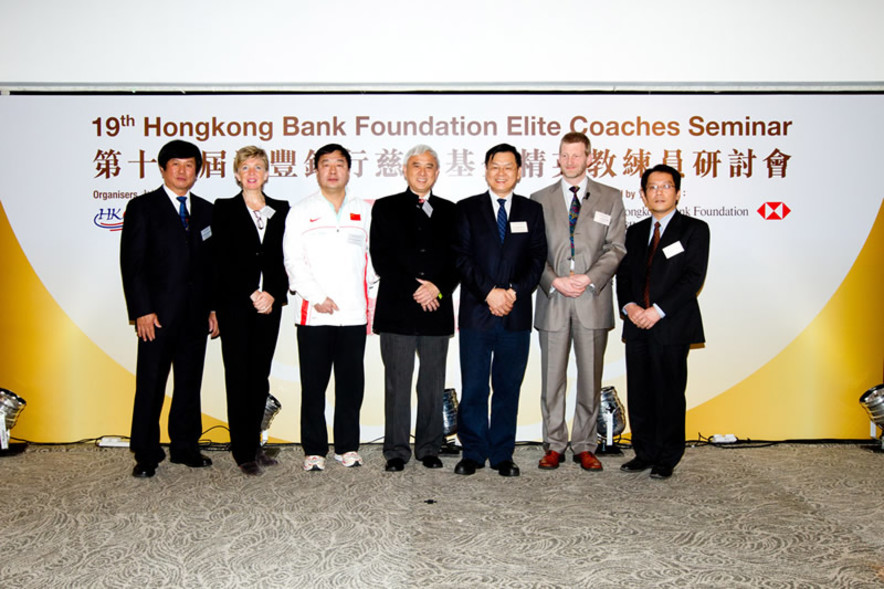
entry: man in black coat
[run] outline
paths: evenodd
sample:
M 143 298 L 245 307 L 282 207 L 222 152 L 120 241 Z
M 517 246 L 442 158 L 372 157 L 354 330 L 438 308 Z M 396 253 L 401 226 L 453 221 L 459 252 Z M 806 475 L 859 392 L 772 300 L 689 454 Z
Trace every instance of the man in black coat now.
M 617 294 L 624 321 L 623 335 L 626 345 L 628 412 L 635 458 L 620 466 L 624 472 L 639 472 L 651 467 L 651 478 L 667 479 L 684 454 L 687 369 L 687 358 L 691 345 L 704 343 L 705 339 L 697 296 L 705 280 L 709 251 L 709 227 L 705 222 L 681 214 L 675 209 L 680 197 L 681 175 L 673 168 L 661 164 L 644 171 L 641 182 L 641 197 L 651 216 L 629 227 L 626 234 L 626 254 L 617 273 Z
M 193 467 L 211 466 L 211 460 L 199 452 L 198 443 L 202 431 L 200 395 L 207 335 L 218 336 L 218 326 L 210 301 L 212 279 L 211 234 L 212 204 L 190 192 L 201 167 L 202 159 L 199 147 L 187 142 L 173 139 L 159 151 L 158 162 L 164 184 L 154 191 L 134 198 L 127 206 L 122 231 L 120 257 L 123 287 L 130 321 L 134 322 L 138 339 L 136 385 L 130 445 L 136 461 L 132 476 L 143 478 L 153 477 L 158 463 L 166 457 L 160 445 L 159 420 L 165 396 L 165 389 L 171 367 L 175 366 L 173 398 L 169 416 L 170 461 Z
M 370 252 L 373 266 L 380 279 L 373 328 L 380 335 L 381 353 L 385 368 L 385 432 L 383 452 L 387 461 L 385 469 L 391 472 L 401 471 L 412 455 L 409 440 L 411 413 L 411 390 L 416 352 L 419 359 L 417 390 L 418 403 L 415 436 L 415 456 L 429 469 L 443 466 L 437 454 L 443 442 L 442 404 L 449 341 L 454 331 L 452 292 L 457 285 L 452 246 L 455 205 L 433 194 L 432 189 L 440 171 L 437 153 L 427 145 L 416 145 L 405 154 L 403 171 L 408 187 L 404 192 L 378 199 L 373 206 L 370 234 Z

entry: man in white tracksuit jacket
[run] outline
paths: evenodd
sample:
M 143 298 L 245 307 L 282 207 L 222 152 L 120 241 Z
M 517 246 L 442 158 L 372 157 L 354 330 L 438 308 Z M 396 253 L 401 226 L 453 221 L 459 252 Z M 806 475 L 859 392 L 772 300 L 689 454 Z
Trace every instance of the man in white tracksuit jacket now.
M 358 452 L 360 433 L 360 412 L 364 391 L 364 352 L 366 340 L 368 286 L 376 281 L 369 257 L 370 204 L 347 192 L 351 159 L 349 152 L 339 144 L 329 144 L 315 151 L 314 162 L 319 190 L 293 206 L 287 218 L 283 247 L 290 288 L 295 293 L 293 309 L 296 315 L 298 350 L 301 381 L 301 441 L 305 454 L 304 470 L 323 471 L 329 447 L 325 415 L 325 394 L 333 367 L 335 376 L 335 411 L 333 429 L 336 460 L 349 467 L 363 464 Z

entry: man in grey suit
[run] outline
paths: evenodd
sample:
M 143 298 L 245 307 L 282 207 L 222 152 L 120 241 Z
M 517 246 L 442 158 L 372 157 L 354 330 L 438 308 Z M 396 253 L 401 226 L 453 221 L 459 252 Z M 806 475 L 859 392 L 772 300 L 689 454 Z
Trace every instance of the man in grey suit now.
M 590 141 L 583 133 L 570 132 L 562 137 L 558 159 L 562 179 L 530 196 L 543 207 L 548 247 L 547 259 L 538 290 L 534 325 L 538 329 L 541 349 L 543 441 L 545 454 L 537 466 L 542 469 L 556 469 L 563 459 L 569 436 L 566 414 L 567 369 L 572 341 L 575 350 L 577 369 L 576 404 L 570 440 L 574 460 L 586 471 L 602 471 L 602 466 L 594 453 L 597 446 L 597 423 L 604 355 L 609 330 L 614 327 L 611 280 L 625 254 L 625 215 L 620 191 L 589 179 L 585 172 L 593 160 Z

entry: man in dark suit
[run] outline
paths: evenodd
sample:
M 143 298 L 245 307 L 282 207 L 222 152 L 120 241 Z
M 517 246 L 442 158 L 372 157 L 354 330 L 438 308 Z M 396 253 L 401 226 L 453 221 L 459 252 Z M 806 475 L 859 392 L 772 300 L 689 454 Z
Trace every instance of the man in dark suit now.
M 631 226 L 626 233 L 627 254 L 617 274 L 618 299 L 624 318 L 623 336 L 626 346 L 628 411 L 635 457 L 621 466 L 624 472 L 639 472 L 651 467 L 651 478 L 667 479 L 684 454 L 687 369 L 687 358 L 691 344 L 702 344 L 705 340 L 697 296 L 705 280 L 709 250 L 709 228 L 705 222 L 681 214 L 675 209 L 680 197 L 680 173 L 673 168 L 661 164 L 644 171 L 641 182 L 641 197 L 651 216 Z
M 512 191 L 521 177 L 521 156 L 513 145 L 501 144 L 488 150 L 485 157 L 485 176 L 490 190 L 457 203 L 455 242 L 456 265 L 461 281 L 459 318 L 461 371 L 463 388 L 458 417 L 458 435 L 463 447 L 463 459 L 456 465 L 455 474 L 470 475 L 484 466 L 486 461 L 502 476 L 518 476 L 520 471 L 513 461 L 519 395 L 529 353 L 532 312 L 532 293 L 538 283 L 547 255 L 547 249 L 542 206 Z M 489 425 L 489 372 L 493 391 Z
M 597 472 L 603 468 L 595 453 L 597 445 L 597 425 L 604 357 L 609 332 L 614 326 L 612 278 L 625 253 L 625 215 L 620 191 L 587 178 L 586 171 L 593 159 L 590 141 L 584 133 L 572 132 L 562 137 L 558 159 L 562 179 L 531 195 L 531 199 L 543 205 L 548 251 L 546 263 L 540 282 L 534 325 L 538 329 L 541 349 L 543 439 L 545 454 L 537 466 L 542 469 L 558 469 L 569 441 L 565 402 L 568 364 L 572 342 L 575 350 L 577 374 L 576 399 L 570 442 L 574 460 L 586 471 Z
M 426 468 L 442 468 L 438 454 L 443 442 L 442 400 L 444 391 L 448 345 L 454 330 L 452 293 L 457 284 L 452 247 L 455 205 L 431 192 L 439 173 L 438 155 L 428 145 L 417 145 L 405 154 L 403 172 L 409 188 L 404 192 L 379 199 L 373 204 L 370 236 L 370 250 L 373 266 L 380 279 L 374 318 L 374 331 L 380 334 L 381 353 L 385 369 L 385 432 L 383 449 L 387 472 L 401 471 L 410 458 L 411 390 L 416 352 L 420 361 L 417 383 L 417 413 L 415 433 L 415 455 Z
M 169 416 L 170 461 L 193 467 L 211 466 L 211 460 L 199 452 L 198 441 L 202 430 L 200 394 L 207 335 L 218 336 L 218 325 L 209 300 L 212 278 L 211 231 L 212 204 L 189 192 L 202 165 L 201 151 L 194 144 L 174 139 L 165 145 L 158 154 L 158 165 L 165 184 L 154 191 L 134 198 L 127 206 L 122 232 L 120 256 L 123 286 L 130 320 L 134 322 L 138 339 L 136 385 L 130 445 L 136 461 L 132 474 L 136 477 L 153 477 L 158 463 L 166 457 L 160 445 L 159 420 L 164 400 L 166 384 L 171 367 L 175 367 L 173 398 Z

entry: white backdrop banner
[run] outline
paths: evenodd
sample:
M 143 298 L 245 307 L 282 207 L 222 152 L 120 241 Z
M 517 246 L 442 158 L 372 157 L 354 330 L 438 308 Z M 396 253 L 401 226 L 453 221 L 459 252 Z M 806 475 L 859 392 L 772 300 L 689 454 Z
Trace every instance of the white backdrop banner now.
M 707 347 L 691 356 L 688 407 L 696 406 L 733 386 L 773 358 L 813 320 L 842 282 L 869 234 L 882 200 L 876 171 L 882 155 L 884 97 L 877 95 L 715 95 L 409 94 L 247 95 L 164 95 L 0 96 L 0 153 L 6 170 L 0 179 L 0 198 L 18 241 L 34 270 L 58 304 L 86 335 L 118 363 L 134 373 L 136 340 L 127 322 L 119 272 L 119 232 L 127 200 L 161 185 L 155 155 L 173 137 L 192 141 L 204 151 L 205 164 L 193 192 L 210 200 L 238 192 L 232 172 L 234 151 L 250 143 L 264 147 L 272 158 L 267 194 L 294 202 L 317 189 L 312 166 L 313 150 L 331 141 L 346 146 L 353 156 L 350 192 L 369 200 L 403 190 L 402 154 L 414 144 L 428 143 L 440 154 L 442 170 L 434 192 L 453 202 L 485 190 L 483 153 L 499 142 L 513 143 L 523 154 L 523 178 L 516 190 L 525 196 L 557 180 L 558 139 L 570 130 L 588 133 L 595 156 L 591 177 L 622 190 L 630 224 L 647 215 L 638 195 L 640 174 L 661 161 L 683 171 L 681 211 L 709 222 L 712 238 L 708 276 L 700 301 L 706 325 Z M 297 414 L 298 373 L 291 315 L 285 315 L 273 371 L 274 389 L 295 392 L 280 398 L 292 416 Z M 375 337 L 369 340 L 363 439 L 373 440 L 383 433 L 383 377 Z M 540 439 L 538 349 L 534 349 L 524 386 L 519 439 Z M 226 421 L 220 353 L 210 345 L 203 411 Z M 618 327 L 610 337 L 604 379 L 625 391 L 623 357 Z M 456 338 L 449 359 L 449 385 L 460 390 Z M 279 438 L 298 439 L 294 417 L 273 431 Z

